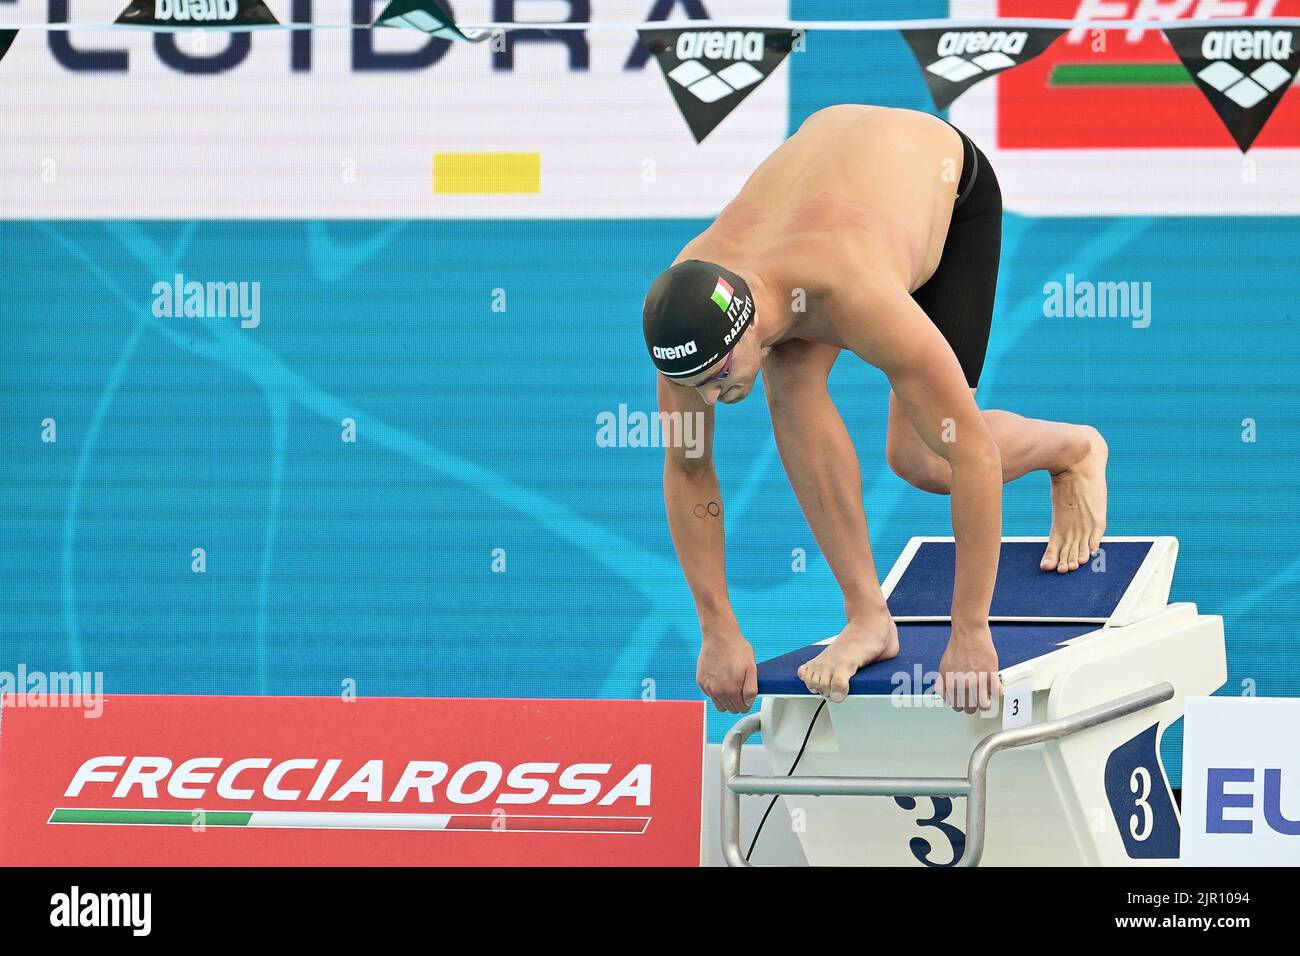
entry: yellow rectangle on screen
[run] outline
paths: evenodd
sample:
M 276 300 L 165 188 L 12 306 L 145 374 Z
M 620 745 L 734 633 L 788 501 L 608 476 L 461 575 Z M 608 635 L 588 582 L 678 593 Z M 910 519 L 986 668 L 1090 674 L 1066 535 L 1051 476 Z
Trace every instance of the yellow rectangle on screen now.
M 540 153 L 515 152 L 507 153 L 440 153 L 434 153 L 433 192 L 438 194 L 540 194 Z

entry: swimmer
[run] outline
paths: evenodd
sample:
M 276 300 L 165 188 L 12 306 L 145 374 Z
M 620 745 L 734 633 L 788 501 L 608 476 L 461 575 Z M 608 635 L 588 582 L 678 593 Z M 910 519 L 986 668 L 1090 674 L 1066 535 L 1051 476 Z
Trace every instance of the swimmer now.
M 826 387 L 830 370 L 843 349 L 882 370 L 890 383 L 886 460 L 896 475 L 921 490 L 950 496 L 956 560 L 950 639 L 940 665 L 938 689 L 949 705 L 968 714 L 990 706 L 1001 691 L 988 616 L 999 556 L 1002 484 L 1035 471 L 1050 474 L 1052 521 L 1041 569 L 1066 574 L 1086 565 L 1105 532 L 1107 445 L 1091 426 L 1028 419 L 1007 411 L 978 409 L 975 398 L 989 337 L 1000 251 L 1002 205 L 999 184 L 987 159 L 969 138 L 938 117 L 907 110 L 841 104 L 815 113 L 755 171 L 710 227 L 690 241 L 649 290 L 644 307 L 644 335 L 655 367 L 660 411 L 704 414 L 704 449 L 668 448 L 664 476 L 668 520 L 676 551 L 692 592 L 703 634 L 696 681 L 719 709 L 743 714 L 756 698 L 756 661 L 727 596 L 720 488 L 712 463 L 715 405 L 741 402 L 762 375 L 779 455 L 810 528 L 843 593 L 846 625 L 822 653 L 798 671 L 809 691 L 842 701 L 858 668 L 898 654 L 898 636 L 882 593 L 870 547 L 856 450 Z

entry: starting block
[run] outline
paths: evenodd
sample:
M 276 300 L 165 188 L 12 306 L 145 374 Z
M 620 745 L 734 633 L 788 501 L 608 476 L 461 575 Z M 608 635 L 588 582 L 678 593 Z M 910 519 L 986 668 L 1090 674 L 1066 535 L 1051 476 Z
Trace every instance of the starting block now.
M 757 671 L 762 710 L 737 722 L 722 747 L 722 842 L 728 865 L 747 865 L 739 840 L 740 795 L 782 794 L 810 865 L 1152 865 L 1177 863 L 1180 839 L 1179 814 L 1158 753 L 1161 736 L 1182 715 L 1184 697 L 1209 695 L 1227 680 L 1222 617 L 1200 615 L 1194 603 L 1168 603 L 1178 546 L 1175 537 L 1106 538 L 1090 564 L 1065 575 L 1038 569 L 1046 538 L 1003 538 L 990 622 L 1006 692 L 999 713 L 972 716 L 950 710 L 931 690 L 949 634 L 955 548 L 953 538 L 912 538 L 882 585 L 900 634 L 899 657 L 864 667 L 851 681 L 849 698 L 835 705 L 809 693 L 795 672 L 828 641 L 763 662 Z M 741 746 L 760 730 L 774 777 L 741 775 Z

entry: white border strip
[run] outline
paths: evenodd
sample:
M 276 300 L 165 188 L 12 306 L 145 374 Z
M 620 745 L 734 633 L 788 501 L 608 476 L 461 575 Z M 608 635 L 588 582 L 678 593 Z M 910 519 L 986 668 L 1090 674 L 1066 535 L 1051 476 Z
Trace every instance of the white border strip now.
M 991 28 L 1003 29 L 1019 27 L 1061 29 L 1097 28 L 1109 30 L 1213 27 L 1236 28 L 1254 26 L 1300 27 L 1300 17 L 1224 17 L 1208 19 L 1077 20 L 1039 18 L 926 19 L 861 21 L 771 21 L 751 22 L 700 20 L 653 21 L 638 23 L 590 22 L 527 22 L 455 23 L 456 28 L 462 30 L 513 30 L 592 31 L 689 28 L 818 30 L 842 32 L 896 31 L 906 29 L 968 29 Z M 193 32 L 197 30 L 217 32 L 248 32 L 268 30 L 351 30 L 390 27 L 364 23 L 290 23 L 199 26 L 191 22 L 185 24 L 163 25 L 106 23 L 0 23 L 0 30 L 74 31 L 104 31 Z

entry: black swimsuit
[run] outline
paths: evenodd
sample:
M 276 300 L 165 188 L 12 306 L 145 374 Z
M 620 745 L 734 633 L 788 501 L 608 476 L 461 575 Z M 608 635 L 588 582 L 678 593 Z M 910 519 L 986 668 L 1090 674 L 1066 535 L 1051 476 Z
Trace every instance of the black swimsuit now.
M 984 362 L 991 326 L 999 264 L 1002 217 L 1002 197 L 997 179 L 986 157 L 965 134 L 953 127 L 963 141 L 963 166 L 950 226 L 936 271 L 927 282 L 913 293 L 913 297 L 939 329 L 952 348 L 971 388 L 977 385 Z

